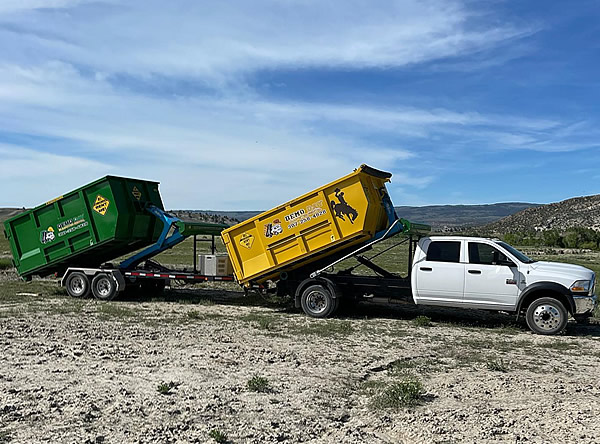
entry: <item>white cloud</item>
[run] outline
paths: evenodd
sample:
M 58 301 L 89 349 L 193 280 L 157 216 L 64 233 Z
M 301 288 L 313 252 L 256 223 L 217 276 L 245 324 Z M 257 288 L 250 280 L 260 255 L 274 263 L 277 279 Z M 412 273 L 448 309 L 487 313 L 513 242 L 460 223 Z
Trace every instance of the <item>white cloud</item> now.
M 46 4 L 50 7 L 72 6 L 63 13 L 44 9 L 35 9 L 18 15 L 16 20 L 5 16 L 3 22 L 12 26 L 4 27 L 1 34 L 5 48 L 16 47 L 20 50 L 5 52 L 13 61 L 22 62 L 24 57 L 38 61 L 67 60 L 105 74 L 128 73 L 140 76 L 155 74 L 203 78 L 214 86 L 227 81 L 230 77 L 263 69 L 292 68 L 317 66 L 351 68 L 396 67 L 460 55 L 489 48 L 501 42 L 528 35 L 533 31 L 508 25 L 472 26 L 473 17 L 459 1 L 439 0 L 389 0 L 376 3 L 365 0 L 347 0 L 342 3 L 326 0 L 282 1 L 272 0 L 212 2 L 140 0 L 123 3 L 56 0 Z M 43 2 L 30 0 L 21 5 L 22 9 L 40 7 Z M 11 1 L 5 10 L 18 9 L 19 2 Z

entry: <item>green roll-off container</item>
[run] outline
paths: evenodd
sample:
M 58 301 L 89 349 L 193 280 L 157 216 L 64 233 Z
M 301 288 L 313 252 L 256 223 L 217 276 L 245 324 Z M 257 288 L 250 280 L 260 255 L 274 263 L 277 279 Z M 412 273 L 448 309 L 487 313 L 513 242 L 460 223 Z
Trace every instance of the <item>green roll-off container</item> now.
M 149 245 L 157 240 L 162 228 L 162 223 L 143 208 L 149 204 L 164 209 L 157 182 L 113 176 L 106 176 L 30 210 L 24 212 L 5 221 L 5 234 L 10 243 L 14 264 L 19 274 L 26 279 L 34 275 L 45 276 L 54 273 L 62 274 L 69 266 L 86 267 L 97 267 L 106 262 Z

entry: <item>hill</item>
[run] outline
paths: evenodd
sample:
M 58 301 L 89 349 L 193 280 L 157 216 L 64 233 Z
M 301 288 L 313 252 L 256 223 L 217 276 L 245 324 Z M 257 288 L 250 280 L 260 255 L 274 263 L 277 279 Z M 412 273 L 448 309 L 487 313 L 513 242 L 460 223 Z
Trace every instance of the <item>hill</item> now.
M 21 212 L 24 211 L 24 208 L 0 208 L 0 222 L 2 222 L 11 217 L 12 217 Z
M 510 202 L 508 203 L 485 204 L 479 205 L 438 205 L 417 207 L 413 206 L 401 206 L 395 207 L 396 213 L 401 217 L 416 222 L 422 222 L 431 225 L 435 230 L 477 226 L 488 224 L 525 209 L 537 206 L 539 204 Z
M 534 207 L 538 204 L 509 202 L 511 203 L 503 203 L 476 205 L 454 205 L 412 206 L 400 206 L 394 207 L 398 216 L 412 221 L 430 224 L 435 230 L 454 229 L 452 228 L 479 226 L 493 222 L 527 208 Z M 260 211 L 231 211 L 193 210 L 176 210 L 176 214 L 185 214 L 194 219 L 198 218 L 209 221 L 213 220 L 214 216 L 225 218 L 228 222 L 243 221 L 260 213 Z
M 489 224 L 482 228 L 498 234 L 503 234 L 513 232 L 522 232 L 556 230 L 560 232 L 573 228 L 584 228 L 596 230 L 600 230 L 600 194 L 591 196 L 577 197 L 558 202 L 526 209 Z

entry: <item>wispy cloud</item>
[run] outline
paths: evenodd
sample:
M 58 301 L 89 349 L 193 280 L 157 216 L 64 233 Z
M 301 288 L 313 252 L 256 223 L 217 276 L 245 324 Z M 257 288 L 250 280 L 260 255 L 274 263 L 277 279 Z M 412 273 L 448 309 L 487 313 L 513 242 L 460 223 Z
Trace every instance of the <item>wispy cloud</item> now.
M 394 186 L 421 191 L 436 181 L 444 150 L 565 150 L 585 148 L 591 139 L 581 136 L 590 126 L 557 118 L 493 112 L 459 104 L 451 106 L 405 104 L 400 100 L 386 104 L 261 97 L 249 79 L 270 70 L 325 70 L 382 71 L 432 63 L 435 70 L 452 69 L 470 54 L 478 66 L 488 60 L 487 51 L 532 35 L 540 27 L 493 20 L 477 14 L 461 1 L 433 0 L 380 1 L 352 0 L 344 2 L 305 0 L 299 2 L 270 0 L 217 2 L 137 0 L 131 1 L 11 0 L 0 4 L 0 141 L 0 153 L 6 161 L 0 167 L 0 186 L 28 190 L 14 199 L 4 196 L 0 205 L 33 205 L 103 174 L 122 174 L 161 180 L 168 206 L 228 209 L 252 209 L 269 207 L 346 173 L 365 161 L 394 173 Z M 30 185 L 35 176 L 43 184 L 44 196 Z M 494 65 L 512 59 L 495 56 Z

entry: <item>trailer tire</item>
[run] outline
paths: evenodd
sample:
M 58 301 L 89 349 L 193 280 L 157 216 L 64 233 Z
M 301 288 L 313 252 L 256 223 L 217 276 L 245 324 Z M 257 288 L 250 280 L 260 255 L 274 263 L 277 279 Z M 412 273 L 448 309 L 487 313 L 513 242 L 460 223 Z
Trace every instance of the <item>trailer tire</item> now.
M 90 283 L 88 277 L 84 273 L 78 272 L 72 272 L 68 277 L 65 283 L 66 290 L 69 295 L 76 298 L 82 298 L 86 297 L 89 293 L 90 289 Z
M 561 333 L 566 328 L 568 320 L 568 312 L 562 303 L 557 299 L 549 297 L 544 297 L 535 300 L 528 306 L 526 314 L 526 321 L 528 326 L 534 333 L 544 335 L 553 335 Z
M 322 285 L 311 285 L 304 289 L 301 296 L 301 306 L 304 312 L 308 315 L 315 318 L 325 318 L 331 315 L 337 307 L 336 301 L 329 289 Z
M 94 297 L 100 300 L 107 301 L 112 300 L 117 293 L 117 285 L 113 278 L 107 274 L 101 273 L 96 275 L 92 281 L 92 293 Z

